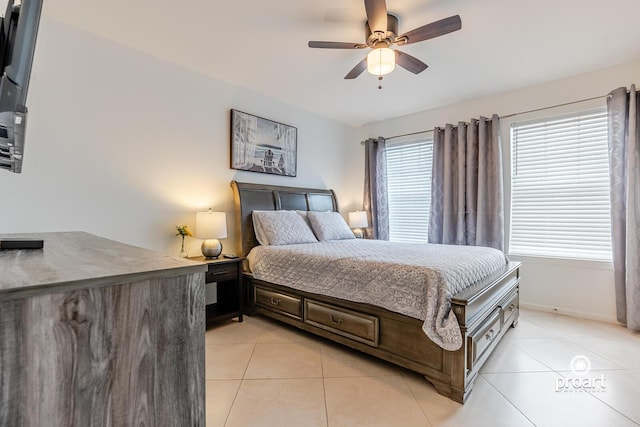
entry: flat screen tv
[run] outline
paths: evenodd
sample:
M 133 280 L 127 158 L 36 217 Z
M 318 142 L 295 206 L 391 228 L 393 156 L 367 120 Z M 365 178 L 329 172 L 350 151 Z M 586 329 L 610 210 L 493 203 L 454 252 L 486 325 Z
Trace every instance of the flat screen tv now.
M 22 170 L 27 114 L 26 100 L 43 0 L 8 0 L 5 14 L 0 23 L 0 168 L 19 174 Z

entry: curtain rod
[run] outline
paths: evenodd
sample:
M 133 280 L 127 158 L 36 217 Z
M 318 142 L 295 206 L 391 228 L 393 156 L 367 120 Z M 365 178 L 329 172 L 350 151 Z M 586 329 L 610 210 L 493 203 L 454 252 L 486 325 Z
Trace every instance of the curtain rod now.
M 429 133 L 433 133 L 433 129 L 429 129 L 431 130 L 426 130 L 409 133 L 385 138 L 384 137 L 385 141 L 386 141 L 407 136 L 411 136 L 420 134 Z M 365 145 L 366 141 L 360 141 L 361 145 Z
M 427 130 L 415 132 L 399 135 L 394 136 L 387 138 L 384 139 L 387 140 L 399 138 L 407 136 L 411 136 L 419 134 L 428 133 L 433 133 L 434 130 L 432 129 L 428 130 Z
M 519 115 L 526 114 L 534 112 L 542 111 L 554 108 L 585 102 L 602 98 L 605 98 L 609 96 L 609 94 L 605 94 L 607 95 L 602 95 L 584 99 L 575 101 L 568 102 L 547 107 L 544 107 L 510 114 L 502 116 L 500 116 L 500 119 L 513 117 Z
M 560 107 L 589 101 L 607 97 L 611 95 L 607 94 L 569 102 L 546 107 L 513 113 L 502 116 L 498 116 L 502 119 L 508 118 L 528 113 L 537 112 Z M 425 133 L 433 132 L 433 129 L 420 131 L 392 136 L 384 139 L 387 141 L 393 139 Z M 360 144 L 364 144 L 363 140 Z

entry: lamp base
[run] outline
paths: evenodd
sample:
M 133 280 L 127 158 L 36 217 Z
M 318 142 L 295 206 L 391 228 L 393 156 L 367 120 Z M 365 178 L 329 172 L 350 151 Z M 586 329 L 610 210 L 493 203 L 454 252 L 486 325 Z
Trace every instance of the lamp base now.
M 222 246 L 221 242 L 217 239 L 208 239 L 203 241 L 201 248 L 202 253 L 204 257 L 208 259 L 217 258 L 222 252 Z
M 364 233 L 362 229 L 361 228 L 357 228 L 352 230 L 356 238 L 363 239 L 364 237 Z

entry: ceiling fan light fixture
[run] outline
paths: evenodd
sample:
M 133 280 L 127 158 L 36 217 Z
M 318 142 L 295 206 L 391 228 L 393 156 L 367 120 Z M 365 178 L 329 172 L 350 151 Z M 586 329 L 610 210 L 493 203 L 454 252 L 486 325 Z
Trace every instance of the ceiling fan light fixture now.
M 371 74 L 377 76 L 382 76 L 391 73 L 395 68 L 395 52 L 391 49 L 386 47 L 373 49 L 367 56 L 367 71 Z

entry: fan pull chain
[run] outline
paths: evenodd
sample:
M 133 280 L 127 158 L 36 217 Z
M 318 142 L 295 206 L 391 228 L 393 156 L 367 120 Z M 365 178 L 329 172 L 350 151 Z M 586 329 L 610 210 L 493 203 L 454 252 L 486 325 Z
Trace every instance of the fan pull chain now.
M 383 76 L 380 75 L 378 78 L 379 82 L 380 82 L 378 86 L 378 89 L 381 90 L 382 88 L 382 84 Z

